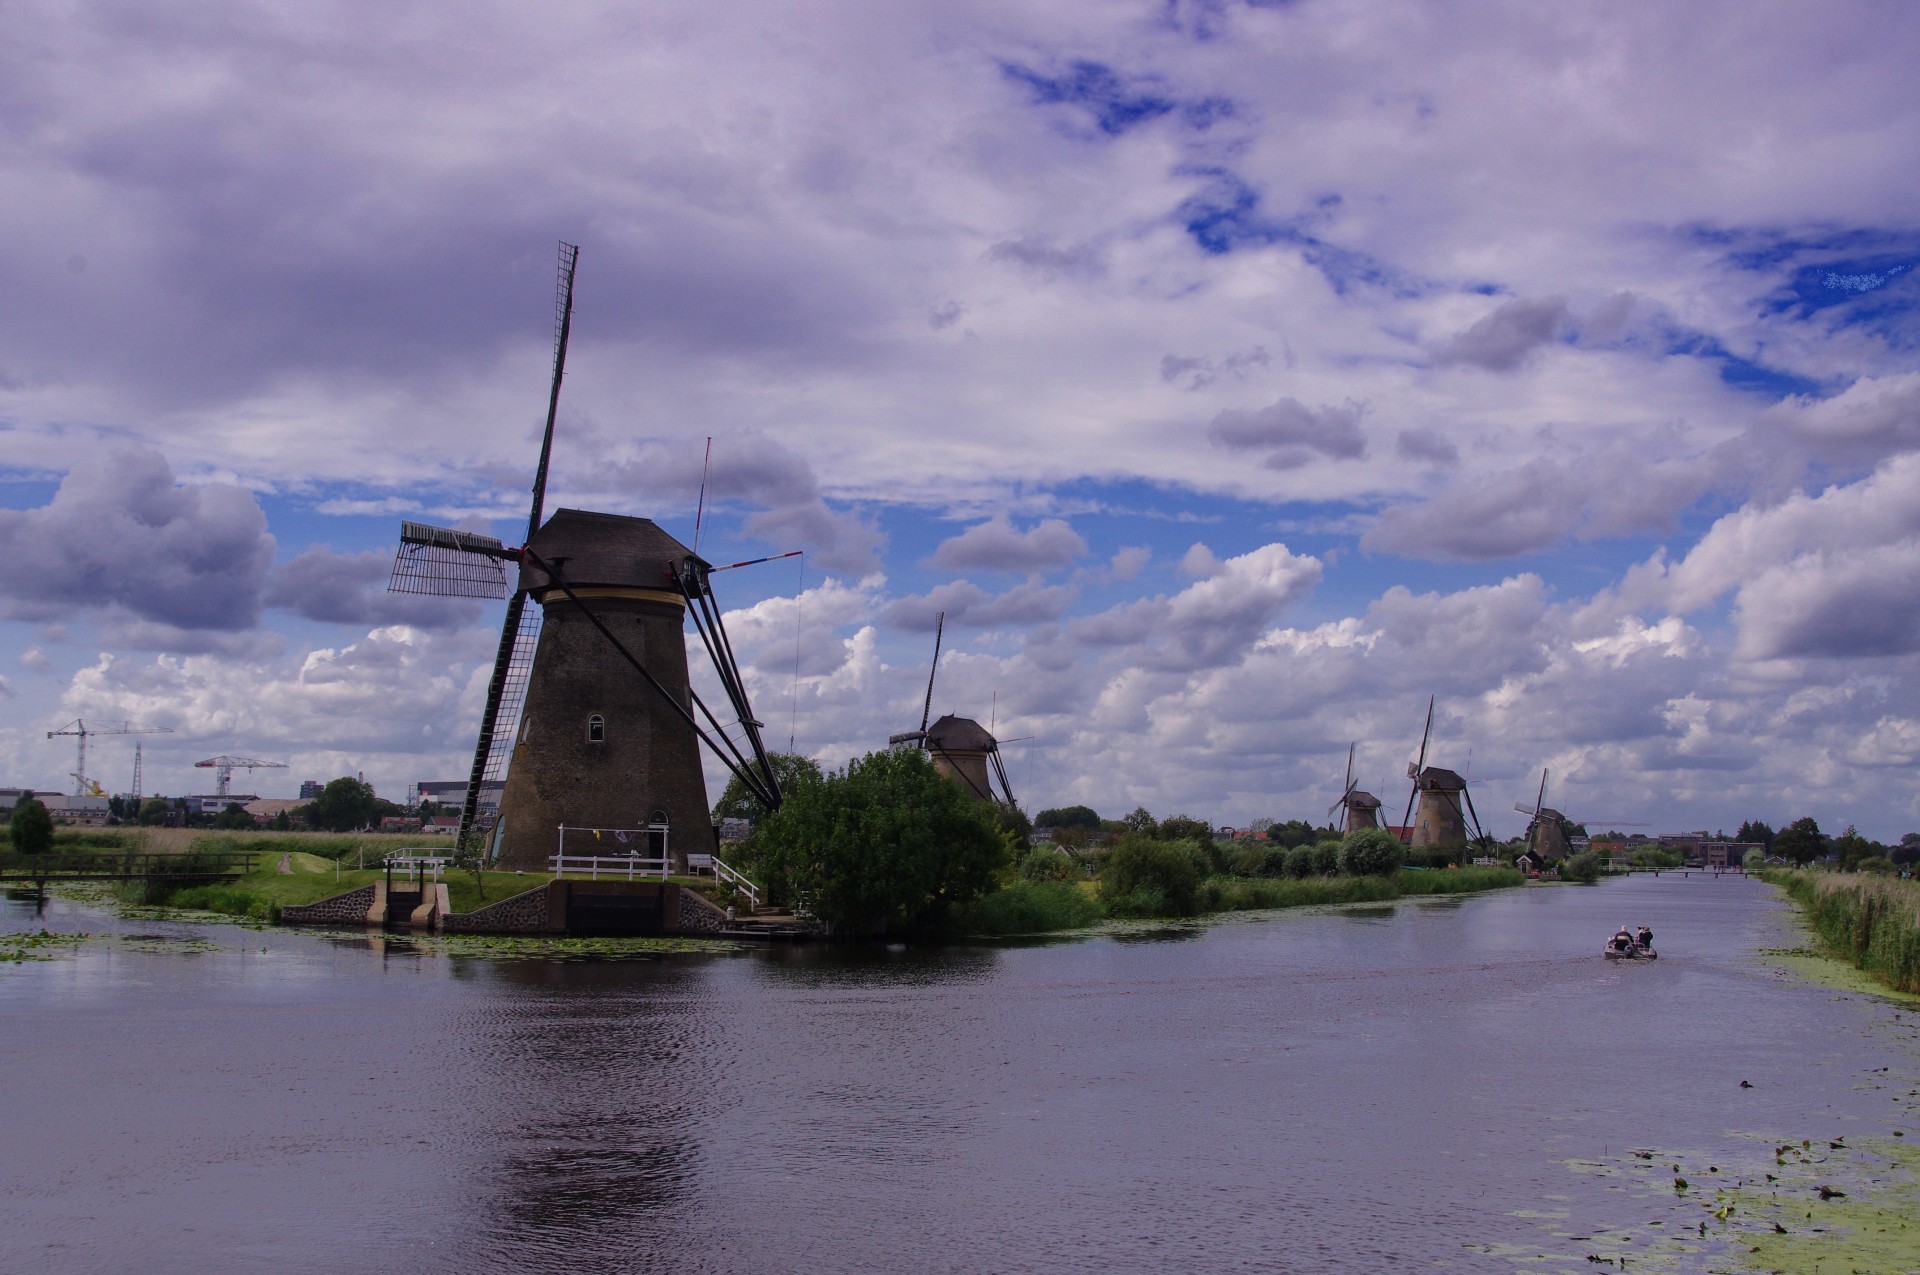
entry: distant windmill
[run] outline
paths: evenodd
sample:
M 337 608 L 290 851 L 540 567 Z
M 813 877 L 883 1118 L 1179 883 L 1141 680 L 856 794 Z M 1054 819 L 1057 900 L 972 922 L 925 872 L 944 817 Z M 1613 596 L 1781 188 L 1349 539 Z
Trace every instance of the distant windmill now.
M 1379 827 L 1377 812 L 1382 804 L 1376 796 L 1357 788 L 1357 780 L 1354 773 L 1355 745 L 1350 744 L 1342 795 L 1326 812 L 1330 820 L 1339 811 L 1340 819 L 1337 830 L 1343 832 Z
M 1530 850 L 1545 858 L 1556 860 L 1566 858 L 1570 851 L 1567 835 L 1568 821 L 1561 812 L 1544 806 L 1544 799 L 1549 771 L 1543 768 L 1536 800 L 1532 807 L 1516 802 L 1514 810 L 1532 816 L 1524 835 Z
M 668 826 L 677 834 L 669 847 L 674 860 L 708 849 L 713 833 L 698 750 L 705 745 L 769 812 L 779 807 L 780 791 L 707 578 L 715 568 L 648 519 L 569 509 L 542 517 L 571 322 L 576 246 L 561 244 L 554 367 L 524 546 L 510 549 L 493 537 L 405 522 L 389 589 L 434 596 L 509 598 L 467 788 L 459 841 L 465 847 L 491 837 L 489 856 L 506 868 L 544 869 L 561 825 L 623 829 Z M 726 725 L 690 686 L 685 623 L 689 615 L 729 702 Z M 504 564 L 518 564 L 517 585 L 509 591 Z
M 1474 840 L 1486 839 L 1472 805 L 1465 778 L 1454 771 L 1426 764 L 1434 711 L 1434 700 L 1431 696 L 1418 759 L 1407 766 L 1407 776 L 1414 782 L 1403 824 L 1410 822 L 1409 844 L 1414 847 L 1465 843 L 1468 839 L 1468 819 L 1472 821 Z
M 928 726 L 944 624 L 944 611 L 936 617 L 936 641 L 919 730 L 889 736 L 891 747 L 915 746 L 926 750 L 937 771 L 948 776 L 976 799 L 990 802 L 1003 799 L 1010 805 L 1016 804 L 994 735 L 975 720 L 947 714 Z M 996 797 L 993 780 L 997 779 L 1000 796 Z

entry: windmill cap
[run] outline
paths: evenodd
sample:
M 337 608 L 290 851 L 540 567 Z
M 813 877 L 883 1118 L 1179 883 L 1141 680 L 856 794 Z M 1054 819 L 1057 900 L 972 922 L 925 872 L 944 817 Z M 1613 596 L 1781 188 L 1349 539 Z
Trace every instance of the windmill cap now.
M 928 748 L 952 752 L 956 751 L 991 752 L 996 750 L 997 743 L 993 735 L 973 719 L 947 715 L 934 722 L 926 732 L 925 741 Z
M 590 586 L 671 589 L 675 566 L 693 555 L 692 551 L 649 519 L 563 508 L 546 521 L 526 545 L 533 554 L 553 565 L 568 585 L 577 588 Z M 521 586 L 531 591 L 549 587 L 553 581 L 547 572 L 527 561 L 521 568 Z

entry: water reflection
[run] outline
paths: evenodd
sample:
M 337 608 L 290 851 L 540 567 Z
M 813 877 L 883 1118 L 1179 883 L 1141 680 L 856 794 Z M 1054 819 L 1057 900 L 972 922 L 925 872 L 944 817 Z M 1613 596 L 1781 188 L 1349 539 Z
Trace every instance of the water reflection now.
M 193 959 L 115 939 L 41 965 L 0 968 L 0 1056 L 18 1093 L 0 1166 L 0 1268 L 120 1269 L 131 1251 L 155 1269 L 469 1269 L 1154 1272 L 1515 1269 L 1499 1252 L 1561 1252 L 1545 1229 L 1586 1236 L 1607 1222 L 1662 1220 L 1674 1205 L 1617 1191 L 1621 1177 L 1568 1169 L 1658 1146 L 1725 1168 L 1766 1139 L 1885 1132 L 1920 1056 L 1909 1019 L 1870 998 L 1841 999 L 1767 975 L 1752 952 L 1798 941 L 1765 887 L 1696 876 L 1165 926 L 1081 942 L 945 949 L 799 948 L 628 961 L 474 959 L 399 938 L 272 933 L 143 921 L 129 931 L 162 937 L 216 935 L 224 945 Z M 1625 917 L 1653 925 L 1663 959 L 1623 970 L 1599 960 L 1597 943 Z M 100 932 L 111 923 L 74 913 L 49 924 Z

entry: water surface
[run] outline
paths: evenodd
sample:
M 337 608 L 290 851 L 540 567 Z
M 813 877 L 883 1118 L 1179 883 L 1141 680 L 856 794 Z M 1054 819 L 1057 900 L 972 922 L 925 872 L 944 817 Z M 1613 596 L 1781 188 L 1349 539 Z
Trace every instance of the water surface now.
M 363 940 L 112 918 L 54 903 L 47 928 L 147 934 L 0 970 L 0 1067 L 8 1121 L 0 1167 L 0 1268 L 68 1270 L 502 1270 L 813 1272 L 1587 1270 L 1588 1234 L 1694 1222 L 1627 1172 L 1635 1149 L 1725 1164 L 1756 1163 L 1771 1138 L 1886 1134 L 1907 1124 L 1918 1056 L 1909 1014 L 1875 997 L 1839 994 L 1785 978 L 1756 953 L 1802 941 L 1771 888 L 1736 877 L 1661 877 L 1340 911 L 1266 914 L 1142 936 L 1008 947 L 783 950 L 593 962 L 454 959 Z M 1663 956 L 1657 963 L 1604 963 L 1599 943 L 1622 921 L 1652 924 Z M 29 906 L 8 902 L 6 928 L 37 927 Z

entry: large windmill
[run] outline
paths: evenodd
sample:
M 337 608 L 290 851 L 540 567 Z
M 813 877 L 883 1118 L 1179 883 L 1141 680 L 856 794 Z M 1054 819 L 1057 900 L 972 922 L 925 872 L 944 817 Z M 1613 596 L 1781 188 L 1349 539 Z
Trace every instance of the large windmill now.
M 1338 830 L 1344 832 L 1379 827 L 1377 812 L 1383 804 L 1376 796 L 1357 788 L 1357 780 L 1354 773 L 1355 745 L 1350 744 L 1342 795 L 1326 812 L 1330 821 L 1338 811 L 1340 819 Z
M 994 735 L 975 720 L 947 714 L 929 725 L 932 696 L 944 626 L 944 611 L 937 615 L 935 648 L 919 730 L 889 736 L 890 747 L 913 746 L 926 750 L 936 770 L 950 778 L 976 799 L 989 802 L 1003 800 L 1010 805 L 1016 804 Z M 997 778 L 999 795 L 993 789 Z
M 544 869 L 557 847 L 558 827 L 672 830 L 669 852 L 677 862 L 710 846 L 712 831 L 699 750 L 704 744 L 769 811 L 780 806 L 780 792 L 708 581 L 713 567 L 648 519 L 570 509 L 542 518 L 570 328 L 577 247 L 561 244 L 555 354 L 545 429 L 535 473 L 525 545 L 511 549 L 495 538 L 410 522 L 404 523 L 389 589 L 438 596 L 509 598 L 462 811 L 461 846 L 488 845 L 487 856 L 506 868 Z M 691 687 L 684 626 L 689 615 L 728 701 L 726 724 Z M 518 579 L 510 590 L 504 568 L 517 563 Z
M 1407 776 L 1414 782 L 1403 823 L 1410 826 L 1409 845 L 1413 847 L 1459 844 L 1468 841 L 1468 819 L 1472 820 L 1473 840 L 1485 840 L 1471 801 L 1464 777 L 1451 770 L 1426 764 L 1435 701 L 1431 698 L 1417 762 L 1408 763 Z
M 1566 858 L 1570 851 L 1567 834 L 1568 820 L 1560 811 L 1545 807 L 1544 799 L 1549 771 L 1543 769 L 1536 801 L 1531 807 L 1517 802 L 1514 809 L 1531 817 L 1525 835 L 1529 849 L 1546 859 L 1557 860 Z

